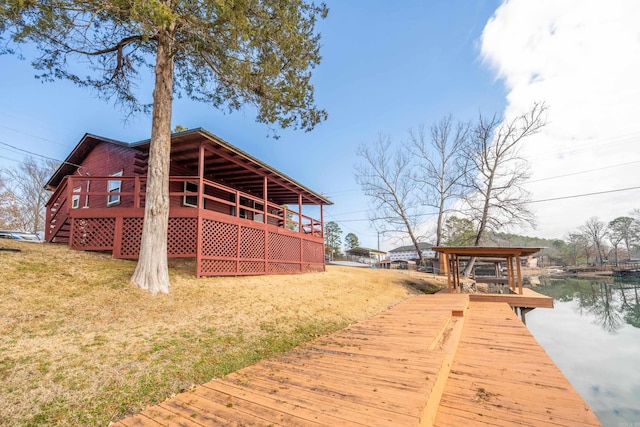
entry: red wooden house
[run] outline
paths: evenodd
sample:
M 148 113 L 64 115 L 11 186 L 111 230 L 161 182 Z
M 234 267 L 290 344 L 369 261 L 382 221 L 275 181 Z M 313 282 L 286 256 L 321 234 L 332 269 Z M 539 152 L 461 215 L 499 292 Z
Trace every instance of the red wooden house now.
M 266 164 L 203 129 L 195 129 L 172 134 L 170 165 L 170 212 L 168 236 L 168 257 L 191 257 L 196 259 L 197 276 L 281 274 L 324 270 L 323 206 L 332 204 L 327 198 L 309 189 Z M 130 144 L 86 134 L 46 185 L 53 193 L 47 204 L 47 225 L 45 237 L 48 242 L 66 242 L 72 249 L 111 251 L 114 258 L 138 258 L 143 221 L 149 140 Z

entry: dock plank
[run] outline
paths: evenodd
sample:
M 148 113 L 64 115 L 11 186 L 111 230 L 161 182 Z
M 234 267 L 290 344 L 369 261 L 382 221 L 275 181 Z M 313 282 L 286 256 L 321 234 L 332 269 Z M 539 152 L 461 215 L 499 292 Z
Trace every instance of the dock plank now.
M 441 402 L 435 425 L 440 427 L 466 425 L 567 425 L 600 426 L 599 422 L 594 414 L 507 304 L 471 301 L 458 349 Z
M 215 425 L 241 426 L 407 426 L 512 425 L 599 425 L 595 416 L 506 303 L 471 301 L 468 295 L 438 294 L 413 297 L 381 314 L 327 336 L 320 337 L 281 356 L 263 361 L 202 385 L 144 410 L 140 414 L 120 421 L 117 426 L 185 425 L 190 427 Z

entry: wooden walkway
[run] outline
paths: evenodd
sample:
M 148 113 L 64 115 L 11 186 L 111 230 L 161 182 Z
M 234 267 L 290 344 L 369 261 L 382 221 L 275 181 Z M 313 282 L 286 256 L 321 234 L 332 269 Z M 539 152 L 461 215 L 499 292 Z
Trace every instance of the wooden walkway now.
M 579 395 L 514 313 L 507 305 L 487 302 L 472 302 L 465 318 L 463 331 L 456 357 L 450 373 L 435 423 L 436 426 L 509 426 L 516 425 L 539 426 L 597 426 L 601 425 L 589 407 Z
M 145 410 L 136 416 L 119 421 L 118 426 L 206 426 L 217 425 L 250 426 L 391 426 L 460 426 L 482 421 L 488 424 L 506 425 L 521 422 L 526 425 L 599 425 L 595 416 L 506 304 L 471 302 L 466 294 L 439 294 L 414 297 L 377 316 L 311 342 L 279 357 L 261 362 L 205 384 Z
M 553 308 L 553 298 L 540 294 L 529 288 L 523 288 L 523 294 L 512 293 L 498 294 L 489 294 L 479 293 L 469 294 L 470 301 L 487 302 L 506 302 L 512 307 L 537 308 Z

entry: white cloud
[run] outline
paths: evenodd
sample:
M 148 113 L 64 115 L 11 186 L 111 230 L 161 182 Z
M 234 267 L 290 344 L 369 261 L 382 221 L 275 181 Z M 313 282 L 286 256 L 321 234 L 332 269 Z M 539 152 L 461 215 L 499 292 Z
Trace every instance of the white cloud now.
M 504 82 L 508 91 L 506 116 L 525 111 L 536 101 L 544 101 L 549 105 L 548 124 L 541 133 L 527 141 L 525 151 L 531 161 L 534 181 L 558 175 L 575 174 L 560 178 L 535 182 L 528 185 L 536 200 L 640 186 L 640 85 L 640 2 L 633 0 L 600 1 L 596 0 L 539 0 L 508 0 L 500 6 L 484 29 L 481 46 L 482 58 Z M 561 237 L 568 231 L 575 229 L 591 216 L 599 216 L 601 220 L 609 221 L 640 206 L 640 189 L 622 192 L 534 204 L 539 224 L 537 231 L 527 233 L 547 237 Z M 592 169 L 634 162 L 638 163 L 596 171 Z

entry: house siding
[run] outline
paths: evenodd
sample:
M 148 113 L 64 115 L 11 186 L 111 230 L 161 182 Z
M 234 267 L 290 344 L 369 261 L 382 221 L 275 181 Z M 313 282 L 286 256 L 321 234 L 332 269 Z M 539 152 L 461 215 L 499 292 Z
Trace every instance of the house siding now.
M 138 150 L 114 144 L 98 144 L 86 157 L 77 169 L 75 175 L 104 176 L 108 176 L 121 171 L 123 176 L 134 176 L 134 157 Z M 83 197 L 82 195 L 80 202 L 80 207 L 101 208 L 107 207 L 107 195 Z M 92 181 L 89 190 L 93 192 L 107 192 L 107 182 L 98 182 Z M 110 206 L 127 207 L 133 207 L 133 196 L 122 196 L 119 203 Z M 134 192 L 133 182 L 123 182 L 122 189 L 123 192 Z M 87 191 L 87 182 L 80 182 L 74 185 L 77 189 L 78 185 L 82 191 Z

